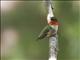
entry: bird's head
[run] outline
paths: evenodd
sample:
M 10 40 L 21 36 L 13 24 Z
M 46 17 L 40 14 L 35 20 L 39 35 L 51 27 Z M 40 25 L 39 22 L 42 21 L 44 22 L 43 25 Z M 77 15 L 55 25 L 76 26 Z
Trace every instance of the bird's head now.
M 58 25 L 59 24 L 57 19 L 54 17 L 50 17 L 50 21 L 47 23 L 50 25 Z
M 55 17 L 51 17 L 49 22 L 48 23 L 50 27 L 51 25 L 51 27 L 56 29 L 57 32 L 58 28 L 58 24 L 59 25 L 58 21 Z

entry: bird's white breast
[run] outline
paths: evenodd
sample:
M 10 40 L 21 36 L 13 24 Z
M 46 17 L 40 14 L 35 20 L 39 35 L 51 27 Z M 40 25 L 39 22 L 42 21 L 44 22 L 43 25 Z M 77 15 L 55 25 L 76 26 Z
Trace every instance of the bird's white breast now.
M 53 26 L 55 25 L 51 25 L 51 27 L 57 31 L 58 29 L 58 25 Z

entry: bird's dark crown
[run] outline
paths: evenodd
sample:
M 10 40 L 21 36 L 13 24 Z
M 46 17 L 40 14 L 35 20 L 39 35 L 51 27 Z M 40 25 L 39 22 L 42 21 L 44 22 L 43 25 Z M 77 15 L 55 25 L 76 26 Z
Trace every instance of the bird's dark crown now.
M 56 17 L 51 17 L 51 21 L 57 21 Z

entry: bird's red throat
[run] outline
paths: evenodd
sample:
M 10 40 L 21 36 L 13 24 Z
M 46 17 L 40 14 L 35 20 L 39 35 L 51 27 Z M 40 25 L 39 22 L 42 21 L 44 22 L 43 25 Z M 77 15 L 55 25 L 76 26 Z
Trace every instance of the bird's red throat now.
M 52 25 L 58 25 L 60 24 L 56 21 L 51 21 L 47 24 Z

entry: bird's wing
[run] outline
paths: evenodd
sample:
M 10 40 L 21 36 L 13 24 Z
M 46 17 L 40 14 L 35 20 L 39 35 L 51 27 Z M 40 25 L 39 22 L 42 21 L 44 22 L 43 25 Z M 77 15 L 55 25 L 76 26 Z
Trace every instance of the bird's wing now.
M 42 39 L 46 36 L 48 31 L 49 31 L 49 27 L 48 29 L 49 26 L 46 26 L 41 32 L 38 37 L 38 39 Z

